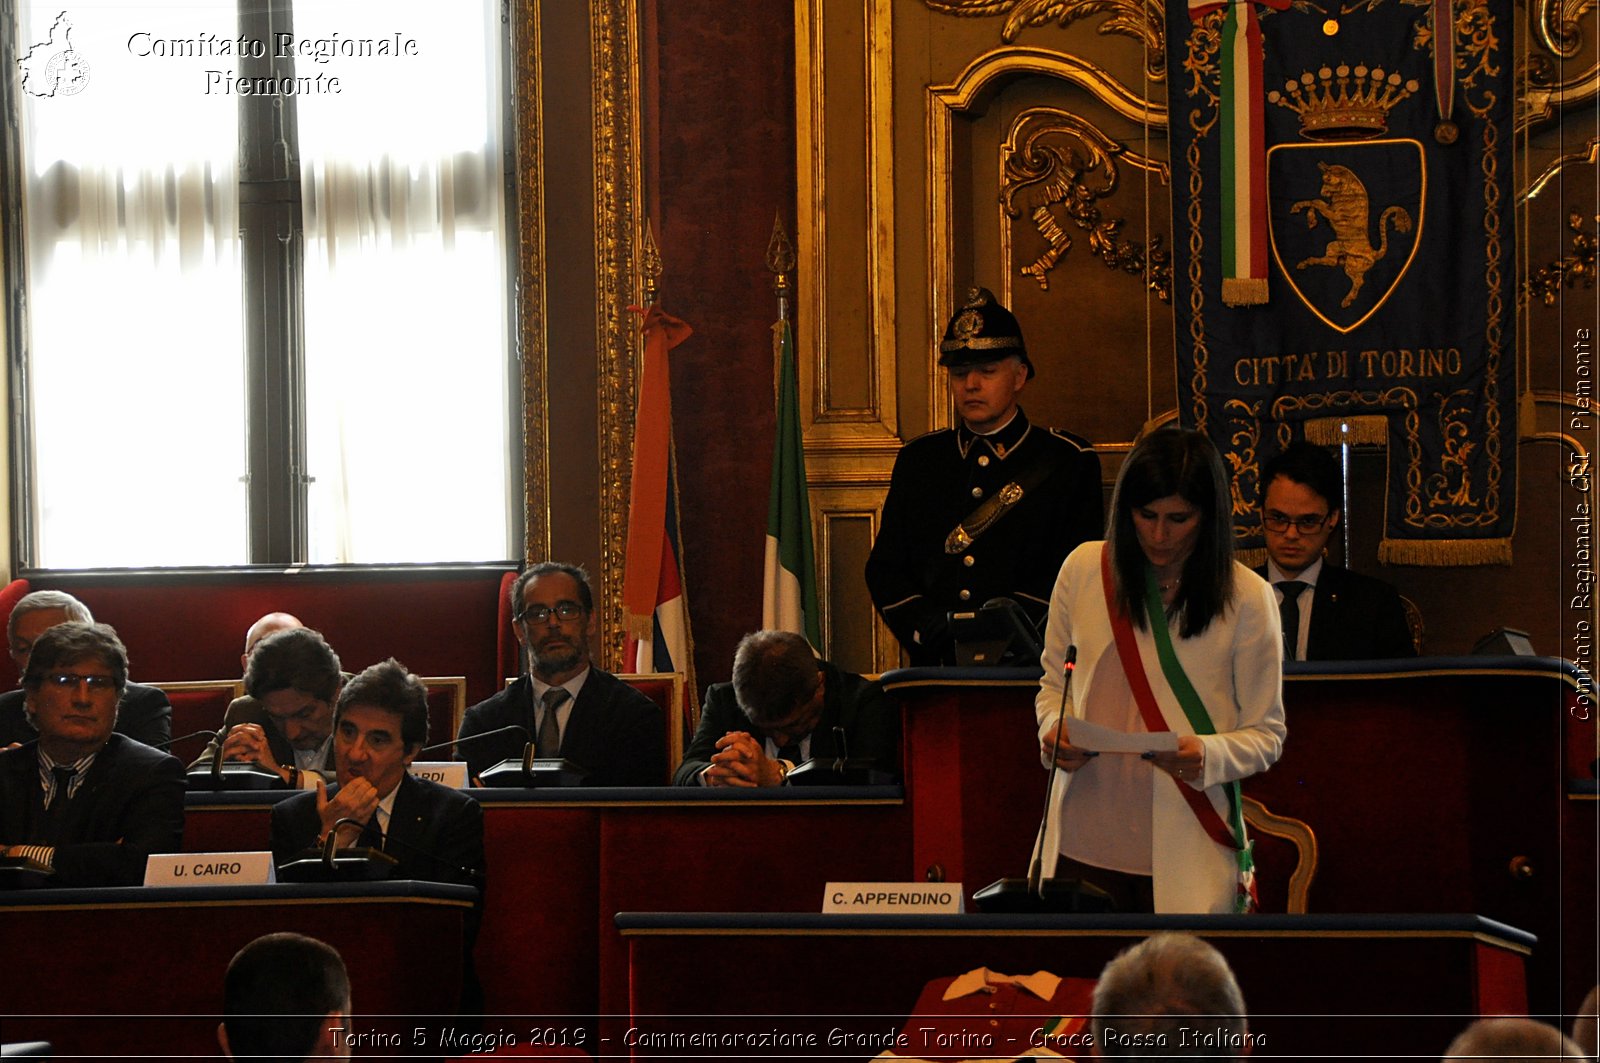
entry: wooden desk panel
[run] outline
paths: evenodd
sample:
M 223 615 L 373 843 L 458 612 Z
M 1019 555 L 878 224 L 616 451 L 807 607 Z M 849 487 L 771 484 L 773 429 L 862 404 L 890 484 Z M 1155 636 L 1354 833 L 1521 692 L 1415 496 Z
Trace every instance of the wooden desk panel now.
M 772 1054 L 866 1056 L 826 1046 L 829 1031 L 874 1034 L 902 1030 L 924 983 L 979 967 L 1015 974 L 1040 970 L 1092 980 L 1117 952 L 1157 929 L 1184 930 L 1206 937 L 1226 955 L 1240 983 L 1258 1043 L 1255 1054 L 1275 1058 L 1381 1058 L 1387 1053 L 1434 1059 L 1467 1022 L 1483 1013 L 1519 1013 L 1525 1006 L 1521 961 L 1533 942 L 1526 934 L 1472 916 L 1018 917 L 1011 916 L 897 917 L 629 915 L 618 918 L 632 964 L 629 1019 L 607 1049 L 632 1041 L 640 1059 L 682 1057 L 671 1037 L 746 1031 L 775 1031 L 786 1036 L 815 1034 L 819 1046 L 782 1048 Z M 895 1052 L 924 1058 L 1013 1057 L 1028 1049 L 1027 1043 L 985 1045 L 972 1050 L 914 1043 Z M 991 1024 L 975 1017 L 960 1031 L 979 1039 Z M 700 1058 L 740 1058 L 738 1051 L 704 1050 Z
M 1580 947 L 1593 973 L 1593 939 L 1574 944 L 1562 929 L 1586 917 L 1562 904 L 1584 903 L 1592 926 L 1595 891 L 1592 866 L 1562 860 L 1563 824 L 1578 825 L 1566 801 L 1573 743 L 1593 747 L 1593 719 L 1572 722 L 1576 677 L 1564 662 L 1535 658 L 1466 658 L 1289 666 L 1284 687 L 1288 733 L 1283 758 L 1269 771 L 1246 781 L 1243 790 L 1277 812 L 1307 821 L 1318 836 L 1322 859 L 1309 901 L 1313 912 L 1475 912 L 1531 931 L 1547 943 L 1534 960 L 1530 989 L 1539 1007 L 1554 1011 L 1560 1001 L 1589 988 L 1561 987 L 1561 949 Z M 1044 799 L 1045 773 L 1038 765 L 1032 702 L 1036 686 L 1017 671 L 906 669 L 884 675 L 885 686 L 905 707 L 909 793 L 915 830 L 913 867 L 940 866 L 972 891 L 1002 876 L 1023 874 Z M 1575 853 L 1583 840 L 1567 839 Z
M 408 882 L 355 885 L 34 891 L 0 894 L 0 933 L 12 971 L 27 974 L 8 979 L 5 997 L 5 1040 L 50 1040 L 58 1056 L 145 1056 L 155 1059 L 215 1055 L 223 974 L 236 950 L 262 934 L 288 930 L 315 936 L 339 948 L 352 975 L 356 1029 L 397 1031 L 421 1024 L 436 1028 L 456 1012 L 461 982 L 461 940 L 472 891 L 464 887 Z M 362 1019 L 361 1011 L 405 1017 L 396 1023 Z

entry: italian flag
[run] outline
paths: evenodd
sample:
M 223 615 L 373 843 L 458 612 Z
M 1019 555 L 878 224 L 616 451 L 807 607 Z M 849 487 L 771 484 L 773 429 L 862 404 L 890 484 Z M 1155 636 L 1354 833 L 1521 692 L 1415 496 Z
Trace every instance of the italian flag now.
M 763 578 L 763 628 L 803 633 L 814 649 L 820 649 L 819 611 L 800 412 L 798 380 L 792 333 L 787 319 L 774 324 L 774 341 L 777 366 L 776 395 L 777 425 L 774 444 Z

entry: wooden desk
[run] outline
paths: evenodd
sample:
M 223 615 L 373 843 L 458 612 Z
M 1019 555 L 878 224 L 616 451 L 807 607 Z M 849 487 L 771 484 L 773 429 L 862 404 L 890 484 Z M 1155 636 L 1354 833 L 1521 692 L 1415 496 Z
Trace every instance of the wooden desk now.
M 909 812 L 898 788 L 803 788 L 761 791 L 662 787 L 658 788 L 476 789 L 468 792 L 484 804 L 487 876 L 484 917 L 475 955 L 489 1014 L 582 1015 L 622 1012 L 626 1002 L 627 955 L 611 921 L 616 912 L 632 908 L 737 909 L 752 911 L 818 910 L 826 881 L 903 879 L 910 860 Z M 268 848 L 270 807 L 288 792 L 254 794 L 188 794 L 184 848 L 191 852 Z
M 1049 972 L 1092 980 L 1117 952 L 1156 930 L 1182 930 L 1201 935 L 1225 953 L 1243 990 L 1258 1056 L 1329 1059 L 1391 1055 L 1435 1059 L 1458 1031 L 1479 1014 L 1524 1010 L 1523 962 L 1535 941 L 1526 933 L 1474 916 L 994 916 L 919 917 L 790 915 L 776 916 L 623 913 L 616 919 L 630 956 L 629 1021 L 601 1051 L 637 1051 L 636 1059 L 683 1057 L 672 1037 L 772 1030 L 790 1038 L 814 1034 L 819 1045 L 783 1047 L 767 1055 L 870 1056 L 876 1049 L 849 1051 L 826 1045 L 830 1031 L 872 1035 L 901 1030 L 925 982 L 982 967 L 1009 973 Z M 1028 1049 L 1027 1043 L 994 1044 L 969 1051 L 915 1043 L 896 1052 L 925 1058 L 1012 1057 Z M 741 1058 L 740 1052 L 700 1046 L 698 1058 Z M 974 1040 L 990 1026 L 985 1016 L 970 1021 Z
M 453 1024 L 460 986 L 463 921 L 476 892 L 465 887 L 414 881 L 353 885 L 293 885 L 159 889 L 125 888 L 20 891 L 0 894 L 0 935 L 12 973 L 5 991 L 5 1040 L 50 1040 L 58 1057 L 214 1057 L 224 971 L 237 949 L 264 933 L 292 930 L 322 939 L 339 949 L 352 975 L 356 1030 L 410 1034 L 417 1025 L 434 1031 Z M 393 1019 L 362 1019 L 362 1009 Z
M 1578 713 L 1581 678 L 1570 663 L 1550 659 L 1477 657 L 1383 662 L 1292 663 L 1286 668 L 1285 699 L 1288 733 L 1283 758 L 1269 771 L 1246 781 L 1243 790 L 1277 812 L 1309 822 L 1321 846 L 1321 864 L 1310 896 L 1313 912 L 1475 912 L 1530 931 L 1548 944 L 1534 959 L 1529 986 L 1536 1008 L 1575 1010 L 1594 978 L 1595 885 L 1592 862 L 1563 861 L 1563 850 L 1592 853 L 1592 807 L 1568 808 L 1569 776 L 1584 765 L 1595 744 L 1594 713 Z M 1033 706 L 1038 671 L 907 669 L 884 674 L 884 686 L 904 706 L 915 869 L 939 869 L 972 891 L 1004 875 L 1023 875 L 1043 801 L 1046 774 L 1039 768 Z

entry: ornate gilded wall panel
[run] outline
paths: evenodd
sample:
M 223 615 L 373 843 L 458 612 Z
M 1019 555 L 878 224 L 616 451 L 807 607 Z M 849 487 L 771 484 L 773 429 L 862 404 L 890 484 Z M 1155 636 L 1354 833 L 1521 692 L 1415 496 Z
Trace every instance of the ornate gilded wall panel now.
M 1068 427 L 1101 446 L 1130 440 L 1143 422 L 1174 403 L 1168 352 L 1171 345 L 1169 220 L 1164 105 L 1145 98 L 1153 83 L 1127 87 L 1087 58 L 1028 48 L 992 50 L 970 63 L 954 82 L 927 88 L 931 246 L 927 328 L 941 328 L 966 283 L 985 282 L 1017 313 L 1040 373 L 1023 400 L 1034 420 Z M 952 423 L 930 349 L 927 376 L 927 400 L 936 426 Z
M 638 258 L 643 229 L 639 164 L 640 117 L 638 36 L 639 14 L 636 0 L 590 0 L 592 63 L 596 264 L 596 355 L 599 371 L 600 528 L 626 528 L 639 349 L 635 319 L 626 308 L 639 298 Z M 601 644 L 606 662 L 621 661 L 624 632 L 620 621 L 625 536 L 602 533 L 600 547 Z
M 819 565 L 818 592 L 823 605 L 822 629 L 825 646 L 824 656 L 846 670 L 865 673 L 880 672 L 899 666 L 899 646 L 861 590 L 861 574 L 877 532 L 883 489 L 874 484 L 813 489 L 812 496 L 814 534 Z
M 524 559 L 530 561 L 550 553 L 550 463 L 547 415 L 548 339 L 546 332 L 544 283 L 545 261 L 542 48 L 537 0 L 518 0 L 511 29 L 516 98 L 519 259 L 517 290 L 518 336 L 521 376 L 523 468 Z
M 895 437 L 895 252 L 893 236 L 895 181 L 889 94 L 892 74 L 890 0 L 799 0 L 796 9 L 796 53 L 800 287 L 796 325 L 808 453 L 815 452 L 814 481 L 852 470 Z

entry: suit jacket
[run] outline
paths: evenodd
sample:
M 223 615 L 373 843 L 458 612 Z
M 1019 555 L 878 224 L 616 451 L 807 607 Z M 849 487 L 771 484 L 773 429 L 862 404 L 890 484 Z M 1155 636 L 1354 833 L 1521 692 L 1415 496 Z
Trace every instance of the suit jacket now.
M 52 885 L 66 887 L 142 885 L 147 855 L 181 851 L 184 817 L 184 767 L 176 758 L 114 732 L 93 763 L 78 791 L 67 806 L 56 839 Z M 0 754 L 0 842 L 7 844 L 44 843 L 35 816 L 40 793 L 37 740 Z
M 295 764 L 293 747 L 271 716 L 254 698 L 248 695 L 232 700 L 225 714 L 221 727 L 226 728 L 247 723 L 255 723 L 262 727 L 272 755 L 280 766 L 291 766 Z M 188 771 L 209 769 L 221 738 L 214 738 L 189 766 Z M 336 768 L 334 758 L 333 744 L 329 742 L 321 771 L 327 781 L 332 781 Z
M 398 862 L 390 877 L 471 885 L 482 889 L 486 864 L 483 837 L 483 811 L 477 802 L 460 791 L 408 775 L 403 778 L 397 791 L 384 847 Z M 275 863 L 282 865 L 316 843 L 321 827 L 315 792 L 305 791 L 274 804 L 271 819 L 271 843 Z M 338 792 L 338 786 L 331 786 L 330 797 Z
M 642 693 L 608 673 L 592 667 L 570 711 L 561 741 L 560 755 L 588 769 L 590 786 L 661 786 L 668 779 L 667 724 L 659 707 Z M 467 710 L 458 738 L 462 739 L 514 724 L 526 729 L 528 737 L 512 732 L 460 746 L 457 757 L 468 762 L 470 775 L 476 776 L 505 759 L 519 759 L 537 731 L 532 679 L 524 674 L 504 690 Z
M 995 596 L 1014 599 L 1037 628 L 1041 627 L 1055 577 L 1068 553 L 1079 543 L 1105 536 L 1100 460 L 1087 441 L 1071 434 L 1031 424 L 1021 410 L 1005 428 L 990 436 L 977 436 L 964 426 L 932 432 L 905 444 L 896 459 L 877 537 L 864 570 L 872 602 L 916 666 L 955 663 L 946 618 L 950 611 L 976 609 Z M 1049 470 L 1044 479 L 962 551 L 947 552 L 946 539 L 973 510 L 1037 463 Z
M 843 727 L 851 759 L 870 759 L 874 767 L 898 775 L 900 747 L 900 719 L 898 707 L 888 700 L 878 682 L 844 672 L 826 661 L 818 663 L 825 676 L 824 708 L 817 726 L 811 734 L 810 759 L 830 759 L 839 755 L 834 727 Z M 673 785 L 688 786 L 699 785 L 699 774 L 708 767 L 717 741 L 729 731 L 746 731 L 761 737 L 759 732 L 739 706 L 731 683 L 720 683 L 709 686 L 700 720 L 684 759 L 674 775 Z
M 1416 651 L 1399 594 L 1393 585 L 1324 561 L 1314 592 L 1307 642 L 1307 660 L 1355 660 L 1416 657 Z M 1256 573 L 1266 576 L 1264 565 Z
M 171 740 L 171 705 L 164 691 L 157 688 L 129 682 L 118 704 L 115 732 L 152 747 L 165 747 Z M 19 688 L 0 694 L 0 747 L 34 740 L 39 736 L 24 712 L 25 692 Z

